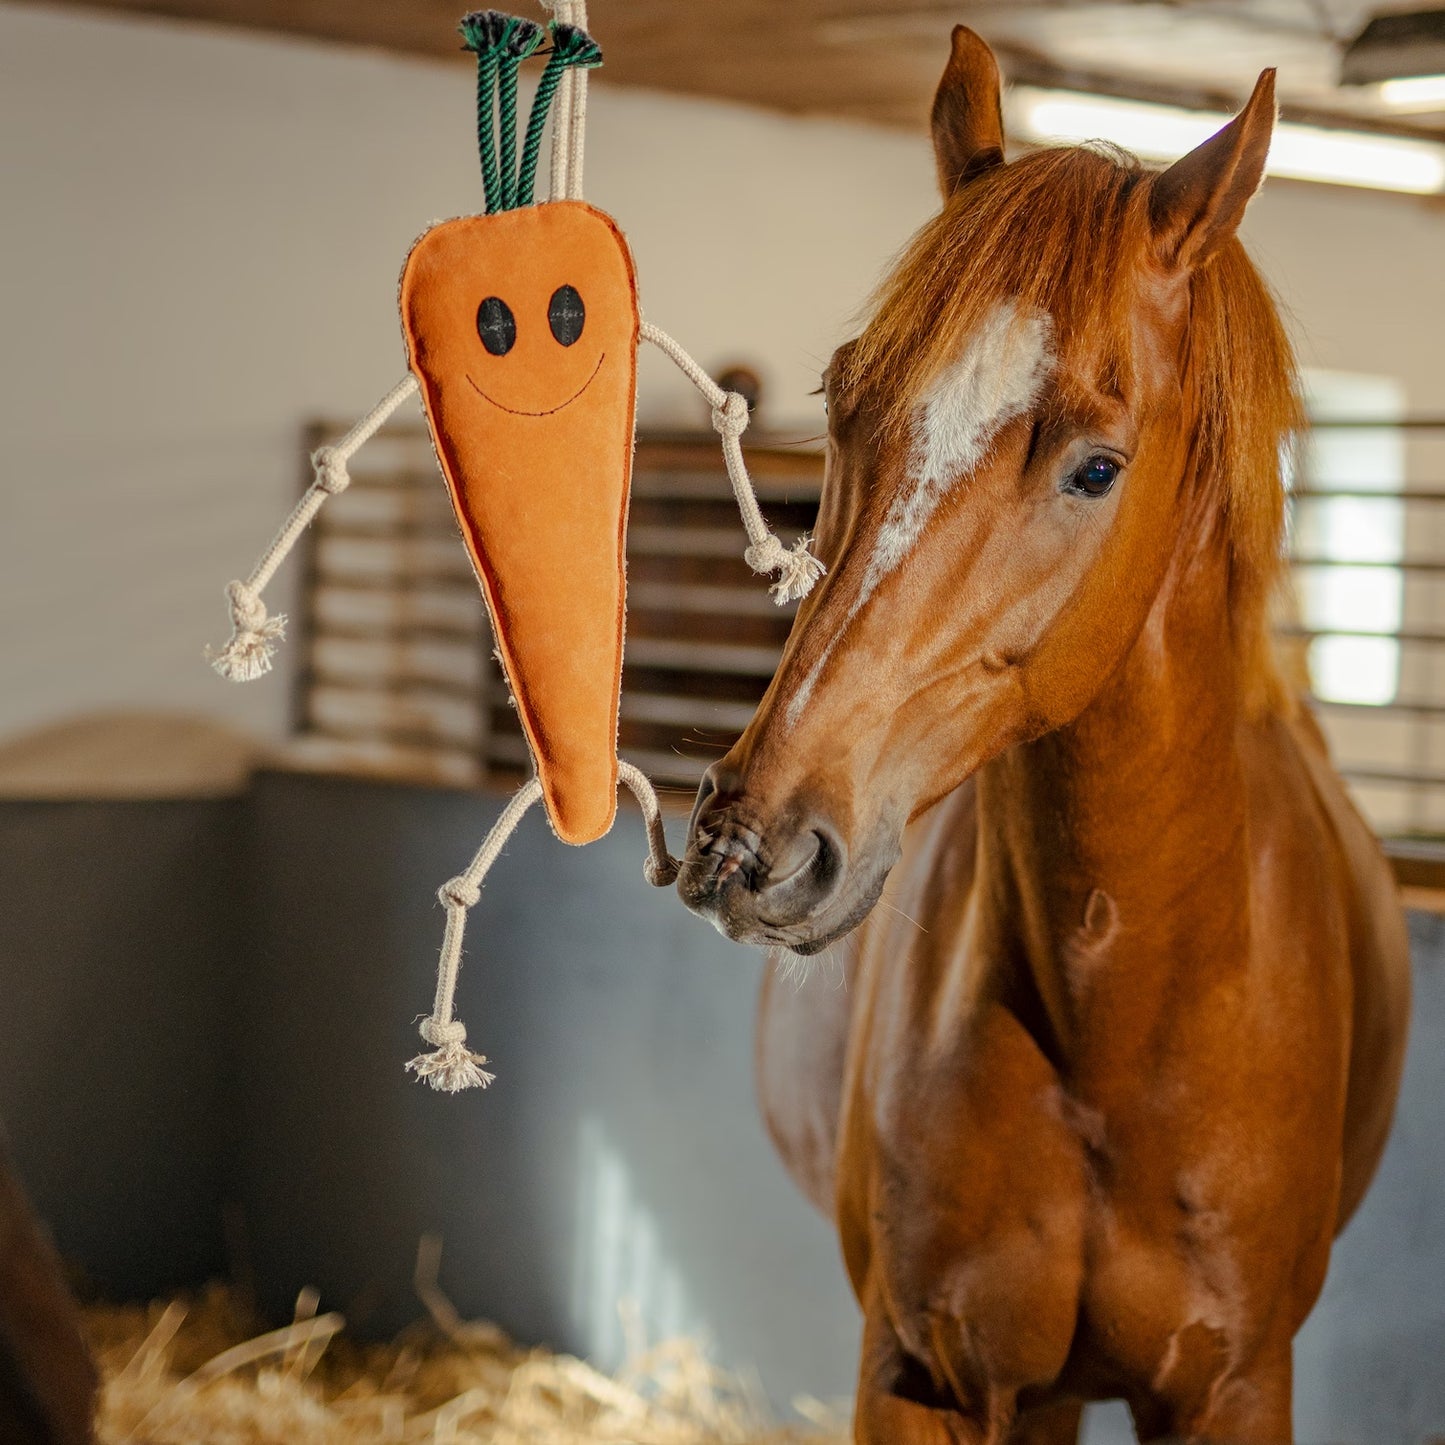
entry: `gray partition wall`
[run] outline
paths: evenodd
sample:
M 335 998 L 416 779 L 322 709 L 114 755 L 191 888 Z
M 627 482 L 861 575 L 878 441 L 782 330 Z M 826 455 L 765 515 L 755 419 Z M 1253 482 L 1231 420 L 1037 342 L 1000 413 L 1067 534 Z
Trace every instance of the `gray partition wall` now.
M 241 956 L 236 929 L 244 902 L 250 895 L 247 803 L 226 799 L 83 802 L 0 801 L 0 1118 L 8 1129 L 17 1167 L 69 1260 L 96 1290 L 121 1299 L 158 1293 L 225 1272 L 221 1204 L 232 1117 L 223 1092 L 236 1039 L 226 998 Z
M 498 1075 L 492 1088 L 448 1097 L 418 1084 L 401 1066 L 424 1048 L 413 1021 L 430 1007 L 443 915 L 435 889 L 467 863 L 501 805 L 500 798 L 272 775 L 255 791 L 253 886 L 266 905 L 254 915 L 236 1086 L 241 1135 L 236 1174 L 253 1263 L 269 1304 L 280 1309 L 307 1282 L 342 1310 L 358 1300 L 381 1331 L 416 1317 L 410 1277 L 418 1236 L 435 1231 L 444 1241 L 441 1282 L 462 1312 L 492 1317 L 517 1336 L 616 1363 L 621 1351 L 617 1301 L 634 1298 L 651 1333 L 695 1331 L 710 1337 L 725 1360 L 755 1365 L 774 1393 L 847 1391 L 858 1324 L 832 1236 L 776 1165 L 753 1103 L 750 1035 L 762 955 L 733 947 L 641 878 L 645 844 L 639 814 L 624 807 L 610 836 L 583 850 L 559 844 L 537 810 L 522 823 L 471 916 L 456 1011 Z
M 410 1275 L 420 1235 L 443 1237 L 442 1285 L 464 1313 L 496 1319 L 518 1337 L 616 1362 L 622 1346 L 616 1302 L 632 1297 L 652 1333 L 699 1332 L 728 1365 L 756 1368 L 774 1399 L 849 1392 L 859 1325 L 831 1231 L 795 1193 L 767 1143 L 752 1098 L 752 1019 L 762 957 L 725 941 L 640 877 L 644 846 L 639 817 L 625 809 L 610 837 L 581 851 L 557 843 L 538 814 L 528 818 L 500 862 L 471 923 L 457 1011 L 499 1075 L 493 1089 L 449 1097 L 417 1085 L 401 1064 L 422 1048 L 413 1021 L 429 1007 L 443 915 L 434 891 L 466 862 L 504 801 L 499 797 L 278 773 L 262 774 L 243 802 L 0 805 L 0 1101 L 22 1173 L 68 1255 L 109 1292 L 142 1296 L 231 1268 L 279 1315 L 307 1283 L 368 1332 L 385 1334 L 417 1316 Z M 1339 1245 L 1323 1301 L 1297 1343 L 1299 1440 L 1408 1445 L 1445 1430 L 1445 926 L 1415 915 L 1416 1024 L 1399 1124 L 1374 1191 Z M 1130 1439 L 1117 1409 L 1092 1414 L 1088 1445 Z

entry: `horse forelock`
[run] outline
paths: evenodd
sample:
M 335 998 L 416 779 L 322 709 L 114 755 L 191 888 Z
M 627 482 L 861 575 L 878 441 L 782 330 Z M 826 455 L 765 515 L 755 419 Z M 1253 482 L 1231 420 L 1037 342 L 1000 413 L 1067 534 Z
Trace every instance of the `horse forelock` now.
M 1016 377 L 968 373 L 969 358 L 992 356 L 987 339 L 1036 317 L 1048 324 L 1048 362 L 1087 358 L 1092 383 L 1116 396 L 1133 391 L 1138 290 L 1156 255 L 1148 211 L 1148 172 L 1125 153 L 1101 146 L 1040 150 L 984 174 L 960 190 L 916 236 L 877 292 L 865 327 L 845 354 L 841 385 L 872 397 L 883 434 L 909 438 L 910 472 L 941 472 L 951 450 L 967 460 L 978 398 L 969 399 L 970 387 L 1008 386 Z M 1238 241 L 1231 240 L 1191 278 L 1189 357 L 1185 378 L 1190 413 L 1199 419 L 1194 453 L 1199 484 L 1214 490 L 1231 546 L 1231 621 L 1248 703 L 1286 706 L 1269 639 L 1269 601 L 1283 574 L 1283 456 L 1301 421 L 1293 356 L 1272 297 Z M 925 490 L 896 528 L 879 566 L 911 549 L 920 503 L 925 525 L 932 512 Z M 933 464 L 917 467 L 920 434 Z

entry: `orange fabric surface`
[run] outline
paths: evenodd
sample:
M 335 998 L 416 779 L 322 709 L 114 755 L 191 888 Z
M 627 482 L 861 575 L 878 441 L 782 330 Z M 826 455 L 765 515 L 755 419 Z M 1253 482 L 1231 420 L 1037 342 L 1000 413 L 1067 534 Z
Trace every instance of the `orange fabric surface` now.
M 559 838 L 576 845 L 607 833 L 616 811 L 616 751 L 625 603 L 625 534 L 633 454 L 636 353 L 640 327 L 634 266 L 626 241 L 611 218 L 581 201 L 559 201 L 491 215 L 449 220 L 425 232 L 409 254 L 400 283 L 403 327 L 442 469 L 494 624 L 501 655 L 537 765 L 548 815 Z M 586 309 L 580 333 L 566 345 L 554 333 L 548 310 L 561 288 L 573 287 Z M 478 319 L 496 321 L 499 299 L 511 321 L 510 346 L 505 325 L 493 328 L 489 347 Z

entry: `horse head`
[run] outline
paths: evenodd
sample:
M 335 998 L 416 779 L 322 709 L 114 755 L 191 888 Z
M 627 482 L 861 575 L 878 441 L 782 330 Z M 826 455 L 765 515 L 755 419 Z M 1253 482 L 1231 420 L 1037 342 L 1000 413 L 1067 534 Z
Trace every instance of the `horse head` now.
M 800 610 L 778 670 L 747 731 L 701 783 L 679 886 L 684 901 L 736 940 L 813 953 L 856 926 L 878 900 L 908 823 L 1008 748 L 1075 722 L 1142 637 L 1166 579 L 1192 556 L 1217 556 L 1231 590 L 1216 629 L 1231 641 L 1244 678 L 1266 673 L 1265 596 L 1277 572 L 1282 501 L 1278 450 L 1295 417 L 1289 351 L 1268 295 L 1234 233 L 1263 175 L 1274 116 L 1273 72 L 1264 72 L 1244 110 L 1212 139 L 1160 174 L 1100 146 L 1040 150 L 1005 163 L 998 68 L 985 42 L 961 25 L 932 110 L 932 132 L 943 203 L 882 285 L 865 328 L 836 352 L 823 377 L 830 427 L 816 544 L 828 575 Z

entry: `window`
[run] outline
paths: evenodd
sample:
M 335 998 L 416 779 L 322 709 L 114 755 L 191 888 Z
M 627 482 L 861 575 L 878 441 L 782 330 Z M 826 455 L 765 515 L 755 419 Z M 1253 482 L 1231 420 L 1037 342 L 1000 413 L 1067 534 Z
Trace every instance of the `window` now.
M 1404 551 L 1404 442 L 1397 424 L 1404 410 L 1400 387 L 1389 379 L 1341 373 L 1309 372 L 1305 376 L 1307 408 L 1314 427 L 1304 441 L 1300 457 L 1301 504 L 1296 507 L 1294 526 L 1296 555 L 1295 577 L 1303 625 L 1311 634 L 1307 651 L 1309 675 L 1314 696 L 1331 702 L 1379 706 L 1395 701 L 1400 675 L 1400 644 L 1395 638 L 1401 623 L 1405 580 L 1398 566 Z
M 1337 763 L 1371 824 L 1386 837 L 1445 835 L 1445 586 L 1445 419 L 1407 415 L 1402 387 L 1391 378 L 1350 373 L 1306 372 L 1306 399 L 1312 426 L 1300 451 L 1291 507 L 1291 538 L 1296 616 L 1284 632 L 1304 641 L 1308 682 Z

